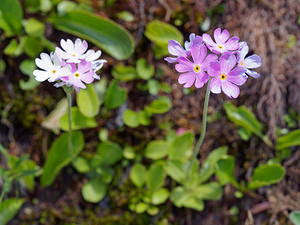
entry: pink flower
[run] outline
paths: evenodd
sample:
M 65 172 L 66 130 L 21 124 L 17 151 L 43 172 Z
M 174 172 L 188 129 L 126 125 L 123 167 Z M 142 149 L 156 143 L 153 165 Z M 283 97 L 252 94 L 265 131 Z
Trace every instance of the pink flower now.
M 246 70 L 242 67 L 237 66 L 239 67 L 233 68 L 235 67 L 237 63 L 237 59 L 236 58 L 233 54 L 229 53 L 224 53 L 226 54 L 221 55 L 219 61 L 211 62 L 208 70 L 208 74 L 212 77 L 213 77 L 211 82 L 210 84 L 210 88 L 211 92 L 218 94 L 221 93 L 221 90 L 229 97 L 237 98 L 239 95 L 239 87 L 237 86 L 243 85 L 246 81 L 247 79 L 248 78 L 242 75 L 245 71 Z
M 195 88 L 201 88 L 208 81 L 209 77 L 209 76 L 206 72 L 210 62 L 217 60 L 217 56 L 213 54 L 211 54 L 207 55 L 207 48 L 202 44 L 200 45 L 196 44 L 198 45 L 193 45 L 191 48 L 191 53 L 193 61 L 192 63 L 189 59 L 188 59 L 184 57 L 179 57 L 177 60 L 178 64 L 175 65 L 175 69 L 179 72 L 183 72 L 184 73 L 179 76 L 178 81 L 180 84 L 184 84 L 184 87 L 187 88 L 191 87 L 195 82 Z
M 224 32 L 221 32 L 221 28 L 217 28 L 214 32 L 214 35 L 215 43 L 210 36 L 211 35 L 206 34 L 206 33 L 202 35 L 203 40 L 209 49 L 213 52 L 217 54 L 235 51 L 236 50 L 238 50 L 239 46 L 239 38 L 235 36 L 229 39 L 230 34 L 229 33 L 225 28 L 223 31 Z
M 84 83 L 89 84 L 93 82 L 95 73 L 92 69 L 92 65 L 90 62 L 86 62 L 84 61 L 76 65 L 75 63 L 68 64 L 67 66 L 69 66 L 71 70 L 70 69 L 71 73 L 69 75 L 63 76 L 62 75 L 61 79 L 67 86 L 73 86 L 76 91 L 80 91 L 80 89 L 85 89 L 86 87 Z

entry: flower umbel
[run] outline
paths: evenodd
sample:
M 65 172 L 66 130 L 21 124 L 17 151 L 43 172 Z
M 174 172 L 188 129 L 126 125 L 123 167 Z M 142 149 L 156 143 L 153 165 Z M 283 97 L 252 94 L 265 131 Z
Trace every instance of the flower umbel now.
M 40 58 L 36 58 L 36 64 L 40 69 L 35 70 L 33 73 L 36 79 L 41 82 L 47 80 L 50 82 L 59 81 L 53 86 L 60 87 L 64 86 L 73 87 L 78 92 L 82 89 L 86 88 L 85 84 L 91 83 L 96 79 L 101 79 L 96 73 L 99 69 L 101 69 L 106 60 L 100 59 L 99 58 L 101 55 L 101 51 L 88 50 L 88 43 L 77 38 L 74 43 L 70 39 L 66 40 L 62 39 L 60 43 L 62 48 L 56 47 L 55 52 L 49 55 L 45 53 L 41 53 Z
M 229 32 L 225 29 L 222 32 L 221 28 L 217 28 L 214 32 L 214 42 L 208 34 L 203 34 L 202 38 L 194 34 L 190 34 L 190 41 L 185 43 L 185 49 L 177 42 L 170 39 L 168 48 L 170 53 L 171 54 L 178 57 L 168 57 L 164 59 L 171 63 L 177 63 L 174 68 L 181 73 L 178 78 L 178 82 L 188 88 L 195 84 L 195 88 L 201 88 L 211 79 L 210 86 L 209 84 L 210 91 L 217 94 L 223 92 L 230 98 L 237 98 L 240 92 L 239 87 L 247 81 L 248 75 L 255 78 L 259 77 L 259 73 L 250 69 L 257 68 L 261 65 L 261 58 L 257 55 L 253 55 L 246 57 L 249 49 L 246 42 L 239 42 L 239 37 L 234 36 L 230 38 Z M 216 54 L 211 54 L 207 53 L 207 47 L 212 53 Z

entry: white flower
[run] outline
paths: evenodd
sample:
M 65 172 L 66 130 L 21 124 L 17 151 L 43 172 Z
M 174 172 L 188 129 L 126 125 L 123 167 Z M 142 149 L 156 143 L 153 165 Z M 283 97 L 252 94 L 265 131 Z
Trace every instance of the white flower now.
M 92 53 L 96 51 L 90 50 L 86 52 L 88 45 L 86 41 L 85 40 L 83 41 L 77 38 L 74 43 L 69 39 L 66 40 L 66 42 L 63 38 L 60 43 L 62 48 L 56 47 L 55 52 L 61 59 L 66 60 L 67 63 L 79 63 L 83 60 L 87 59 L 90 55 L 93 56 L 93 54 Z M 100 54 L 101 56 L 101 52 L 100 50 Z
M 50 82 L 53 82 L 57 80 L 62 76 L 67 76 L 70 72 L 70 68 L 68 67 L 62 67 L 62 62 L 56 54 L 51 53 L 51 55 L 49 55 L 45 53 L 40 53 L 40 58 L 36 58 L 35 62 L 37 66 L 37 67 L 41 68 L 33 71 L 33 75 L 34 75 L 36 80 L 40 82 L 47 80 Z

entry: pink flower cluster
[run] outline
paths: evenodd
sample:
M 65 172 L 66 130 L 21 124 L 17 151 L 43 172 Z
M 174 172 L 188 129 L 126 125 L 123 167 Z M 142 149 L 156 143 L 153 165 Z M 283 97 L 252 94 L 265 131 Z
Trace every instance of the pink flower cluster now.
M 87 50 L 88 46 L 87 42 L 79 39 L 76 39 L 74 43 L 70 40 L 66 40 L 62 39 L 60 42 L 62 49 L 56 46 L 55 53 L 51 52 L 50 55 L 43 53 L 40 54 L 40 58 L 36 58 L 35 62 L 39 69 L 34 70 L 33 73 L 37 81 L 42 82 L 47 80 L 50 82 L 56 82 L 54 86 L 61 87 L 65 85 L 69 87 L 73 87 L 78 92 L 82 89 L 86 88 L 86 84 L 90 84 L 96 79 L 101 79 L 96 73 L 99 69 L 101 69 L 106 60 L 100 59 L 99 58 L 101 55 L 101 50 L 95 51 L 91 49 Z
M 185 47 L 183 48 L 176 40 L 170 40 L 168 47 L 169 53 L 174 56 L 165 58 L 166 61 L 170 63 L 176 63 L 175 68 L 178 72 L 183 73 L 178 77 L 178 82 L 188 88 L 195 84 L 195 88 L 202 88 L 211 78 L 210 87 L 211 92 L 218 94 L 222 91 L 231 98 L 238 98 L 240 90 L 238 86 L 242 85 L 247 81 L 248 75 L 258 79 L 259 75 L 256 71 L 251 70 L 261 66 L 261 58 L 256 54 L 246 57 L 249 50 L 248 46 L 246 42 L 239 42 L 239 38 L 235 36 L 230 38 L 229 32 L 225 29 L 223 31 L 218 27 L 214 32 L 214 40 L 207 34 L 203 34 L 202 37 L 191 33 L 189 42 L 185 42 Z M 207 53 L 209 49 L 211 53 Z

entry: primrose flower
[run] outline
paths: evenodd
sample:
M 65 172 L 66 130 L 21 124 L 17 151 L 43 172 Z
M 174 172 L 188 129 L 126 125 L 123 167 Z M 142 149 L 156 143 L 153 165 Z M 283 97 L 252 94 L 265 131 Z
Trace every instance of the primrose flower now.
M 217 60 L 217 56 L 213 54 L 211 54 L 207 55 L 207 48 L 203 44 L 201 45 L 193 45 L 191 48 L 191 54 L 193 61 L 192 63 L 189 59 L 188 59 L 184 57 L 179 57 L 177 60 L 178 64 L 175 65 L 175 69 L 179 72 L 183 72 L 184 73 L 179 76 L 178 81 L 180 84 L 184 84 L 184 87 L 187 88 L 191 87 L 195 82 L 195 88 L 200 88 L 204 86 L 204 84 L 208 81 L 209 77 L 209 76 L 206 72 L 210 62 Z
M 65 67 L 62 67 L 62 61 L 58 58 L 56 54 L 51 54 L 49 55 L 45 53 L 41 53 L 39 58 L 35 58 L 35 62 L 38 68 L 41 68 L 33 71 L 33 75 L 34 75 L 36 80 L 40 82 L 47 80 L 50 82 L 53 82 L 57 80 L 63 75 L 65 75 L 69 73 L 69 69 Z
M 210 88 L 211 92 L 218 94 L 221 93 L 221 89 L 227 96 L 231 97 L 236 98 L 239 96 L 239 87 L 237 86 L 243 85 L 246 81 L 247 79 L 248 78 L 242 75 L 245 71 L 246 70 L 242 67 L 238 66 L 239 67 L 235 67 L 237 63 L 237 60 L 235 56 L 231 53 L 226 53 L 222 55 L 221 56 L 219 60 L 219 61 L 212 62 L 210 63 L 210 67 L 208 69 L 208 74 L 213 77 L 210 84 Z
M 213 52 L 217 54 L 235 51 L 236 50 L 238 50 L 239 46 L 239 38 L 235 36 L 229 39 L 230 34 L 229 33 L 225 28 L 222 33 L 220 28 L 218 28 L 214 31 L 214 35 L 215 43 L 210 36 L 211 35 L 206 34 L 206 33 L 202 35 L 203 40 L 209 49 Z
M 80 39 L 76 39 L 75 43 L 73 43 L 70 39 L 64 40 L 63 38 L 60 42 L 62 49 L 58 47 L 56 47 L 55 52 L 61 59 L 66 60 L 67 63 L 80 63 L 83 59 L 87 58 L 87 55 L 85 54 L 88 47 L 88 45 L 86 41 L 81 41 Z
M 240 48 L 238 52 L 238 65 L 241 67 L 245 68 L 245 70 L 246 70 L 244 75 L 248 75 L 254 78 L 257 78 L 261 76 L 257 72 L 255 71 L 249 69 L 257 68 L 261 66 L 261 58 L 257 55 L 256 54 L 249 56 L 245 58 L 246 55 L 248 54 L 249 48 L 246 42 L 241 42 L 240 44 Z
M 195 44 L 202 44 L 202 38 L 199 36 L 193 33 L 191 34 L 190 35 L 190 40 L 185 42 L 185 50 L 180 44 L 180 43 L 174 40 L 171 40 L 169 41 L 168 50 L 171 55 L 175 56 L 177 57 L 166 57 L 165 60 L 170 63 L 175 63 L 178 58 L 181 57 L 186 57 L 190 56 L 191 52 L 190 51 L 191 47 Z
M 80 89 L 85 89 L 86 87 L 84 83 L 89 84 L 93 82 L 95 73 L 91 68 L 92 66 L 90 62 L 84 62 L 84 61 L 76 65 L 75 63 L 72 63 L 68 65 L 71 69 L 70 71 L 71 73 L 66 76 L 62 76 L 61 79 L 67 86 L 73 86 L 76 91 L 80 91 Z

